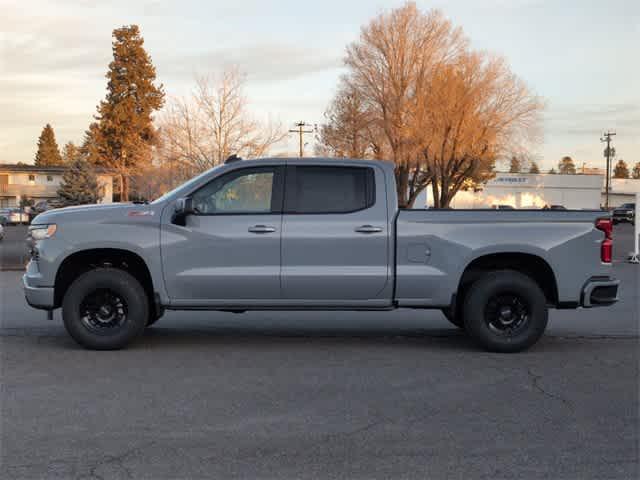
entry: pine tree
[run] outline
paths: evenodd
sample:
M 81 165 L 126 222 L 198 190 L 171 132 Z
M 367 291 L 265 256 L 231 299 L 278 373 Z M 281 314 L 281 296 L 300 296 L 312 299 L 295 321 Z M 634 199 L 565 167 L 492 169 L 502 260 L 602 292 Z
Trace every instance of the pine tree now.
M 629 171 L 628 167 L 626 163 L 623 159 L 620 159 L 617 163 L 614 169 L 613 179 L 614 178 L 625 179 L 629 178 Z
M 113 30 L 113 58 L 106 76 L 108 80 L 106 97 L 98 107 L 98 134 L 93 135 L 98 155 L 97 163 L 112 169 L 119 174 L 121 186 L 121 201 L 128 201 L 129 193 L 129 179 L 141 167 L 150 162 L 151 149 L 156 137 L 152 114 L 161 108 L 164 102 L 164 93 L 162 85 L 155 86 L 156 72 L 150 57 L 143 46 L 144 42 L 137 25 L 131 25 Z
M 62 206 L 67 206 L 97 203 L 102 194 L 93 166 L 79 156 L 68 165 L 57 193 Z
M 540 172 L 540 170 L 536 162 L 532 162 L 529 171 L 530 174 L 539 174 Z
M 54 131 L 50 124 L 46 124 L 42 131 L 38 141 L 38 146 L 35 158 L 35 165 L 43 167 L 48 166 L 59 166 L 63 164 L 63 161 L 55 137 Z
M 576 174 L 576 168 L 572 158 L 569 156 L 564 156 L 560 161 L 558 165 L 559 169 L 558 169 L 560 174 L 572 174 L 572 175 Z
M 100 153 L 97 139 L 100 134 L 99 124 L 96 122 L 92 122 L 89 127 L 85 132 L 82 143 L 79 149 L 81 155 L 92 165 L 100 165 L 105 163 Z
M 513 156 L 510 161 L 510 168 L 509 173 L 520 173 L 521 169 L 521 163 L 519 159 L 517 157 Z
M 64 145 L 62 153 L 62 159 L 64 164 L 68 165 L 72 163 L 80 154 L 80 150 L 71 140 Z
M 632 174 L 631 175 L 633 179 L 640 179 L 640 162 L 637 162 L 634 166 L 632 170 Z

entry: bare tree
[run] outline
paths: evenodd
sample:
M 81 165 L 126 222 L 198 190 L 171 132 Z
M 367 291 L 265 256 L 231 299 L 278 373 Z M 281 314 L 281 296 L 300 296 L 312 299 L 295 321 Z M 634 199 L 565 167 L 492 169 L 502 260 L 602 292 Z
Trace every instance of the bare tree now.
M 386 141 L 380 129 L 375 115 L 364 100 L 360 91 L 343 78 L 340 83 L 337 93 L 325 113 L 326 123 L 321 125 L 317 152 L 335 157 L 362 158 L 371 158 L 382 159 L 386 150 Z
M 484 54 L 471 52 L 459 55 L 455 62 L 441 65 L 428 80 L 429 84 L 424 100 L 424 118 L 421 122 L 423 135 L 422 150 L 430 174 L 435 208 L 446 208 L 461 188 L 485 182 L 493 176 L 493 167 L 496 159 L 507 154 L 524 141 L 530 141 L 536 138 L 537 126 L 542 105 L 537 96 L 531 94 L 525 84 L 515 77 L 502 59 Z
M 189 98 L 175 98 L 170 101 L 165 114 L 160 122 L 163 144 L 162 155 L 166 161 L 184 163 L 184 169 L 192 174 L 205 170 L 221 163 L 232 154 L 248 158 L 264 156 L 272 146 L 283 140 L 286 135 L 280 124 L 269 121 L 263 123 L 251 118 L 247 108 L 247 100 L 243 93 L 245 80 L 237 69 L 229 69 L 219 76 L 200 76 L 196 78 L 196 88 Z
M 510 70 L 502 59 L 470 51 L 464 34 L 438 11 L 422 12 L 411 1 L 403 6 L 380 15 L 362 28 L 359 40 L 347 47 L 345 62 L 348 70 L 344 81 L 352 90 L 349 98 L 358 98 L 358 111 L 367 113 L 367 124 L 376 127 L 382 134 L 389 160 L 394 161 L 399 205 L 411 207 L 420 193 L 431 184 L 436 207 L 447 207 L 453 197 L 460 189 L 484 182 L 493 175 L 494 161 L 516 151 L 522 156 L 523 146 L 533 140 L 542 104 Z M 328 111 L 327 144 L 337 146 L 333 151 L 341 151 L 356 137 L 334 113 L 341 110 L 344 94 L 341 88 Z M 360 143 L 354 153 L 362 153 Z M 359 126 L 360 136 L 364 130 Z
M 349 69 L 348 77 L 350 82 L 361 94 L 368 107 L 376 115 L 379 127 L 385 136 L 395 168 L 399 203 L 403 206 L 410 205 L 420 191 L 426 187 L 430 177 L 425 170 L 424 159 L 420 154 L 419 131 L 422 126 L 416 120 L 417 111 L 420 107 L 425 88 L 428 84 L 426 80 L 438 66 L 454 59 L 467 45 L 460 29 L 456 28 L 438 11 L 421 12 L 413 2 L 402 7 L 380 15 L 362 28 L 359 40 L 348 46 L 345 63 Z

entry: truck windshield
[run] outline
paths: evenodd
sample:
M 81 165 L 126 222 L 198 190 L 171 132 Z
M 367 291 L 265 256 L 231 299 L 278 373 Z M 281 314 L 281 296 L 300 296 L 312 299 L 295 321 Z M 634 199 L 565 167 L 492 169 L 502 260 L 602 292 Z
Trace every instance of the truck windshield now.
M 205 171 L 173 189 L 154 200 L 150 204 L 155 204 L 160 203 L 164 201 L 168 198 L 172 196 L 177 192 L 182 189 L 198 183 L 202 177 L 206 176 L 212 172 L 222 167 L 224 165 L 219 165 L 217 166 Z

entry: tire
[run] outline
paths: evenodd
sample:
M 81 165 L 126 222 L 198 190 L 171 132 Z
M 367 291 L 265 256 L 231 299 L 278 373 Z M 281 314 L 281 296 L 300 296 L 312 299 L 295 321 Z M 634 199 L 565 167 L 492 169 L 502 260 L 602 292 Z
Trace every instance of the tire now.
M 454 315 L 450 307 L 448 307 L 441 310 L 446 319 L 452 324 L 457 327 L 461 329 L 464 329 L 464 318 L 460 315 Z
M 544 332 L 548 321 L 548 313 L 546 297 L 536 282 L 526 275 L 511 270 L 502 270 L 485 274 L 472 284 L 464 301 L 464 318 L 466 331 L 480 346 L 489 351 L 503 353 L 511 353 L 526 350 L 537 342 Z
M 102 350 L 116 350 L 127 346 L 143 332 L 149 318 L 149 301 L 141 284 L 131 275 L 125 271 L 112 268 L 98 268 L 80 275 L 70 286 L 65 294 L 62 304 L 62 315 L 66 330 L 75 341 L 87 349 Z

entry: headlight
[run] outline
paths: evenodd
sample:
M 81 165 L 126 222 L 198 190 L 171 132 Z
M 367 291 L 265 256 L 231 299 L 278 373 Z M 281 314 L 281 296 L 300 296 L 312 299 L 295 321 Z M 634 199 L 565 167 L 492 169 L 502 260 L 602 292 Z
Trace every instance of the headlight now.
M 34 240 L 41 240 L 53 237 L 57 229 L 56 224 L 48 224 L 44 225 L 34 225 L 30 226 L 28 231 L 30 237 Z

